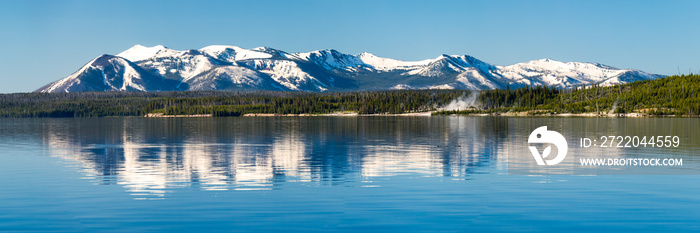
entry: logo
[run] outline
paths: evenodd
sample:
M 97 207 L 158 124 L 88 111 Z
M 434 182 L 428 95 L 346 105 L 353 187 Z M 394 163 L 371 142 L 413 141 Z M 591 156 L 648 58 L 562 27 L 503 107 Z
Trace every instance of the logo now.
M 555 131 L 548 131 L 547 126 L 543 126 L 534 130 L 530 135 L 527 142 L 531 145 L 534 143 L 545 144 L 553 144 L 557 149 L 557 155 L 551 159 L 547 159 L 551 152 L 551 145 L 547 146 L 543 151 L 541 155 L 540 154 L 535 146 L 528 146 L 533 155 L 538 165 L 555 165 L 561 162 L 566 156 L 567 151 L 568 147 L 566 140 L 561 134 Z

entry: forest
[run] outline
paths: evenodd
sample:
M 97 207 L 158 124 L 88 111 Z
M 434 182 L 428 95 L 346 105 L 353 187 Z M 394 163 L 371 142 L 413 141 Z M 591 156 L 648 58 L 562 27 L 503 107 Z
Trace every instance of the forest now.
M 457 99 L 472 94 L 467 90 L 407 90 L 321 93 L 257 91 L 252 92 L 208 91 L 176 92 L 92 92 L 64 93 L 21 93 L 0 95 L 0 117 L 6 118 L 41 117 L 96 117 L 143 116 L 149 113 L 161 113 L 165 115 L 179 115 L 210 114 L 217 117 L 230 116 L 240 116 L 250 113 L 281 114 L 321 114 L 341 112 L 351 112 L 361 114 L 394 114 L 432 111 L 434 115 L 469 114 L 496 114 L 514 112 L 526 112 L 531 115 L 570 113 L 576 114 L 581 113 L 614 114 L 641 112 L 649 115 L 668 116 L 700 116 L 700 75 L 690 74 L 635 82 L 615 86 L 583 85 L 575 89 L 559 89 L 543 86 L 528 86 L 520 88 L 477 91 L 478 95 L 472 108 L 456 110 L 444 110 L 442 107 Z
M 433 114 L 458 114 L 528 112 L 532 115 L 568 113 L 576 114 L 585 113 L 608 114 L 641 113 L 658 116 L 700 116 L 700 75 L 694 74 L 679 75 L 663 78 L 640 81 L 619 85 L 607 86 L 603 87 L 598 85 L 585 86 L 583 85 L 575 89 L 569 89 L 563 90 L 541 86 L 520 88 L 515 90 L 505 89 L 480 91 L 476 103 L 476 108 L 456 111 L 439 111 Z
M 346 92 L 324 93 L 259 91 L 251 92 L 202 91 L 174 92 L 87 92 L 65 93 L 21 93 L 0 95 L 0 117 L 8 118 L 35 117 L 102 117 L 125 116 L 143 116 L 149 113 L 162 113 L 166 115 L 181 115 L 210 114 L 214 116 L 240 116 L 250 113 L 285 114 L 321 114 L 339 112 L 352 112 L 362 114 L 391 114 L 433 111 L 437 108 L 469 92 L 462 90 L 413 90 L 409 91 L 397 90 L 390 91 Z

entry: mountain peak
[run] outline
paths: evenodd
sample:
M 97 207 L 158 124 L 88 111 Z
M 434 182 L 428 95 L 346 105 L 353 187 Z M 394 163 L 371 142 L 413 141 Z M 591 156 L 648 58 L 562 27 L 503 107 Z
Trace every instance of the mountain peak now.
M 89 65 L 90 66 L 96 67 L 101 66 L 105 66 L 113 59 L 117 59 L 118 57 L 111 55 L 107 54 L 103 54 L 94 59 Z
M 274 55 L 267 52 L 271 48 L 262 48 L 264 47 L 255 48 L 263 51 L 258 51 L 246 49 L 240 48 L 242 47 L 223 45 L 212 45 L 200 49 L 200 51 L 218 59 L 225 61 L 232 62 L 241 60 L 252 59 L 263 59 L 272 57 Z
M 148 47 L 138 44 L 116 55 L 131 61 L 139 61 L 148 59 L 153 57 L 160 56 L 167 56 L 176 54 L 178 51 L 170 49 L 162 45 L 157 45 L 152 47 Z
M 256 47 L 250 50 L 257 50 L 255 51 L 259 50 L 263 51 L 273 49 L 273 48 L 265 46 L 259 46 L 261 47 Z
M 284 51 L 269 47 L 258 47 L 256 48 L 251 49 L 248 51 L 252 51 L 260 53 L 268 54 L 271 56 L 266 58 L 288 58 L 288 53 Z
M 447 54 L 443 54 L 434 59 L 437 60 L 451 58 L 452 58 L 452 56 Z
M 249 50 L 254 51 L 255 51 L 267 53 L 272 54 L 277 54 L 286 53 L 282 51 L 274 48 L 264 46 L 262 47 L 257 47 Z
M 127 49 L 127 51 L 132 50 L 161 50 L 168 49 L 168 48 L 162 45 L 157 45 L 150 47 L 139 44 L 137 44 L 131 47 L 132 48 Z
M 367 52 L 363 52 L 356 55 L 358 57 L 377 57 L 377 56 L 371 53 Z
M 358 67 L 366 67 L 367 65 L 358 57 L 347 54 L 342 53 L 334 49 L 325 49 L 304 53 L 296 53 L 292 55 L 302 60 L 309 61 L 321 66 L 328 70 L 340 69 L 345 70 L 351 70 Z
M 346 55 L 348 54 L 344 54 L 334 49 L 324 49 L 320 50 L 316 50 L 305 54 L 312 54 L 323 55 L 328 54 L 334 56 L 342 55 Z
M 116 56 L 108 54 L 103 54 L 95 58 L 95 60 L 102 59 L 108 59 L 115 58 Z
M 565 62 L 554 60 L 548 58 L 545 58 L 541 59 L 535 60 L 536 62 L 545 63 L 567 63 Z
M 210 45 L 200 49 L 200 50 L 213 51 L 221 51 L 229 49 L 234 50 L 239 50 L 243 49 L 237 46 L 225 45 Z

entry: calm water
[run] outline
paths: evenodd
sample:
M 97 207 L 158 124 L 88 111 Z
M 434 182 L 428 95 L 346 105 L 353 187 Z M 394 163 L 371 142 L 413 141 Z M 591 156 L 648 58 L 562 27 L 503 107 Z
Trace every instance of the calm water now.
M 63 231 L 67 232 L 98 231 L 219 231 L 230 232 L 273 231 L 298 232 L 333 231 L 419 232 L 424 231 L 522 231 L 527 232 L 570 231 L 700 231 L 700 175 L 547 175 L 529 176 L 509 174 L 506 154 L 513 139 L 527 137 L 529 131 L 516 129 L 529 125 L 555 125 L 576 135 L 601 133 L 623 135 L 631 133 L 681 135 L 683 146 L 671 149 L 599 150 L 594 153 L 614 153 L 618 156 L 668 154 L 685 158 L 683 168 L 691 173 L 699 171 L 695 157 L 700 151 L 700 127 L 697 119 L 614 119 L 467 117 L 260 117 L 256 118 L 215 118 L 161 119 L 131 118 L 78 119 L 0 119 L 0 231 Z

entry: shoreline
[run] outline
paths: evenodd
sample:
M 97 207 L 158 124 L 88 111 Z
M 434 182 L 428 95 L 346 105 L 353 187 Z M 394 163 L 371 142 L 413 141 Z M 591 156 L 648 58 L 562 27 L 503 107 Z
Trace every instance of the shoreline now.
M 328 116 L 347 117 L 370 116 L 432 116 L 432 112 L 419 112 L 413 113 L 391 114 L 359 114 L 355 112 L 347 112 L 343 113 L 337 113 L 315 114 L 280 114 L 258 113 L 250 113 L 242 115 L 242 117 L 265 117 L 288 116 L 318 116 L 323 117 Z
M 196 117 L 213 117 L 213 115 L 211 114 L 204 114 L 184 115 L 165 115 L 162 113 L 149 113 L 145 115 L 142 117 L 149 118 L 177 118 Z
M 456 114 L 432 115 L 437 111 L 430 111 L 428 112 L 421 112 L 394 114 L 360 114 L 352 112 L 317 114 L 283 114 L 261 113 L 250 113 L 242 115 L 241 117 L 356 117 L 371 116 L 382 117 L 405 116 L 418 116 L 422 117 L 439 116 L 490 116 L 513 117 L 585 117 L 608 118 L 660 118 L 671 117 L 696 118 L 699 116 L 691 116 L 685 115 L 681 116 L 651 115 L 644 113 L 609 114 L 583 113 L 574 114 L 572 113 L 548 114 L 531 114 L 531 112 L 490 113 Z M 179 115 L 165 115 L 162 113 L 150 113 L 142 116 L 148 118 L 186 118 L 209 117 L 215 117 L 211 114 Z
M 509 113 L 484 113 L 462 114 L 443 114 L 446 116 L 493 116 L 516 117 L 579 117 L 602 118 L 665 118 L 669 117 L 690 118 L 696 118 L 699 116 L 680 115 L 682 116 L 670 115 L 652 115 L 644 113 L 607 114 L 585 113 L 569 113 L 547 114 L 530 114 L 530 112 L 511 112 Z

